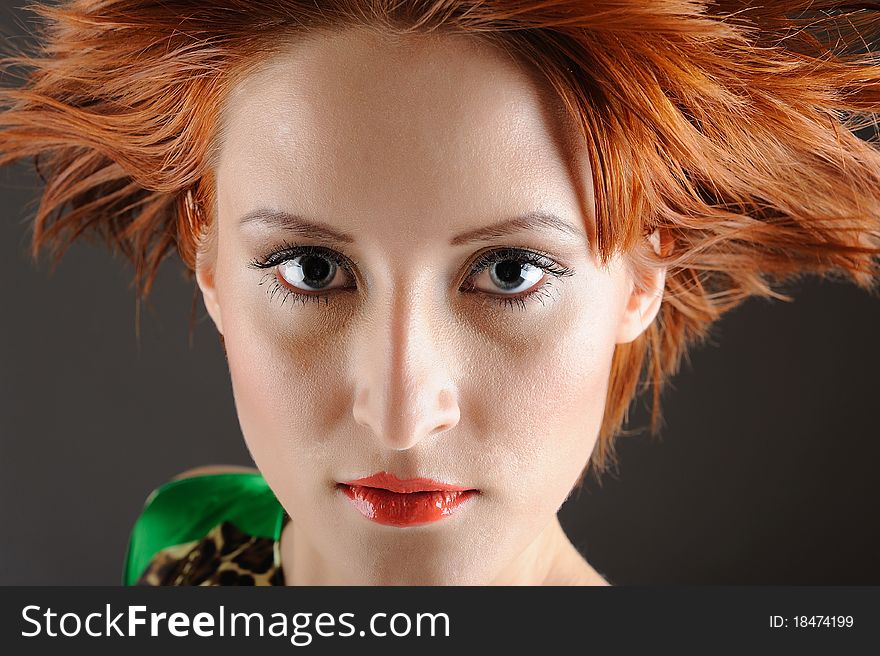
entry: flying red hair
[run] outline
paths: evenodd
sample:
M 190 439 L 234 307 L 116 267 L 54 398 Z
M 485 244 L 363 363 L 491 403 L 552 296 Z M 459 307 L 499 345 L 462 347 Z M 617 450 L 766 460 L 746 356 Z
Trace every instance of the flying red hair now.
M 387 34 L 458 33 L 484 39 L 506 50 L 547 83 L 579 128 L 590 159 L 595 197 L 595 224 L 586 221 L 592 247 L 604 262 L 616 251 L 625 252 L 635 272 L 651 266 L 668 266 L 663 302 L 657 318 L 638 339 L 615 350 L 604 418 L 592 463 L 598 473 L 614 460 L 614 437 L 621 432 L 641 382 L 653 387 L 651 431 L 659 432 L 661 386 L 677 370 L 689 346 L 706 338 L 708 327 L 722 314 L 753 295 L 792 300 L 776 288 L 794 276 L 812 274 L 842 278 L 875 292 L 880 251 L 880 150 L 875 137 L 863 138 L 856 133 L 876 124 L 880 103 L 880 60 L 870 48 L 880 33 L 880 2 L 774 0 L 757 6 L 746 0 L 321 0 L 211 0 L 77 0 L 29 7 L 44 19 L 34 52 L 5 59 L 11 70 L 24 67 L 23 84 L 0 90 L 0 165 L 32 157 L 45 185 L 33 224 L 33 254 L 47 246 L 56 259 L 80 235 L 97 237 L 132 260 L 140 297 L 146 297 L 161 261 L 175 249 L 191 272 L 199 249 L 209 247 L 214 219 L 213 159 L 219 139 L 218 120 L 226 93 L 248 69 L 291 40 L 318 29 L 360 25 Z M 657 228 L 666 237 L 662 254 L 654 254 L 643 237 Z

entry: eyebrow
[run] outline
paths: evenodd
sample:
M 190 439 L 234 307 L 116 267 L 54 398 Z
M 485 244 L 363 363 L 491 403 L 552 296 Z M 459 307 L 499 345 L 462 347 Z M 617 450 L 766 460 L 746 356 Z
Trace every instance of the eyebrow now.
M 560 231 L 575 237 L 581 238 L 585 236 L 575 227 L 555 214 L 544 211 L 534 211 L 523 215 L 487 226 L 468 231 L 452 238 L 449 243 L 454 246 L 489 240 L 523 230 L 529 230 L 550 229 Z
M 524 230 L 550 229 L 559 231 L 578 238 L 583 238 L 584 234 L 571 224 L 555 214 L 545 211 L 533 211 L 523 215 L 464 232 L 450 239 L 450 245 L 456 246 L 489 240 Z M 299 215 L 286 212 L 261 208 L 245 214 L 239 221 L 240 226 L 256 223 L 294 233 L 302 237 L 344 243 L 354 243 L 354 237 L 334 229 L 325 223 L 306 219 Z
M 335 230 L 325 223 L 305 219 L 301 216 L 282 211 L 272 210 L 261 208 L 245 214 L 239 221 L 239 226 L 243 226 L 256 223 L 272 228 L 282 229 L 306 238 L 345 243 L 352 243 L 356 240 L 351 236 Z

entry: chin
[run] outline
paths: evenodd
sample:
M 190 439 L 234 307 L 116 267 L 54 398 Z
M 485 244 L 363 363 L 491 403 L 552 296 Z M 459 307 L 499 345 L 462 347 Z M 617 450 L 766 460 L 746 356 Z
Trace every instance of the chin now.
M 370 563 L 363 569 L 359 578 L 364 581 L 364 585 L 379 586 L 456 586 L 485 585 L 489 583 L 491 576 L 483 570 L 478 571 L 470 567 L 456 566 L 451 563 L 436 560 L 432 563 L 425 563 L 431 557 L 423 555 L 420 564 L 409 564 L 393 559 L 385 563 Z

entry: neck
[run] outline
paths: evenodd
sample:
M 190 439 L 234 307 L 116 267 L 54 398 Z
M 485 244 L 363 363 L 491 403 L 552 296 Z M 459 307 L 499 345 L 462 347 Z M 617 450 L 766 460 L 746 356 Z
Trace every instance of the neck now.
M 570 541 L 562 528 L 558 518 L 554 516 L 537 538 L 492 581 L 491 585 L 609 585 L 587 562 Z
M 601 575 L 590 566 L 568 539 L 556 516 L 530 544 L 491 581 L 489 585 L 609 585 Z M 283 529 L 280 541 L 280 552 L 286 586 L 328 585 L 350 585 L 343 576 L 313 548 L 295 528 L 292 518 Z

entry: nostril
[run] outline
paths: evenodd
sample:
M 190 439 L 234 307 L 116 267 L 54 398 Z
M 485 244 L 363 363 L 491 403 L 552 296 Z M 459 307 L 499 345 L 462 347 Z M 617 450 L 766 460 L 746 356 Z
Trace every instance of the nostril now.
M 454 419 L 450 418 L 450 419 L 439 424 L 435 426 L 435 428 L 429 432 L 429 435 L 433 435 L 444 432 L 453 428 L 458 424 L 458 419 L 457 417 Z

